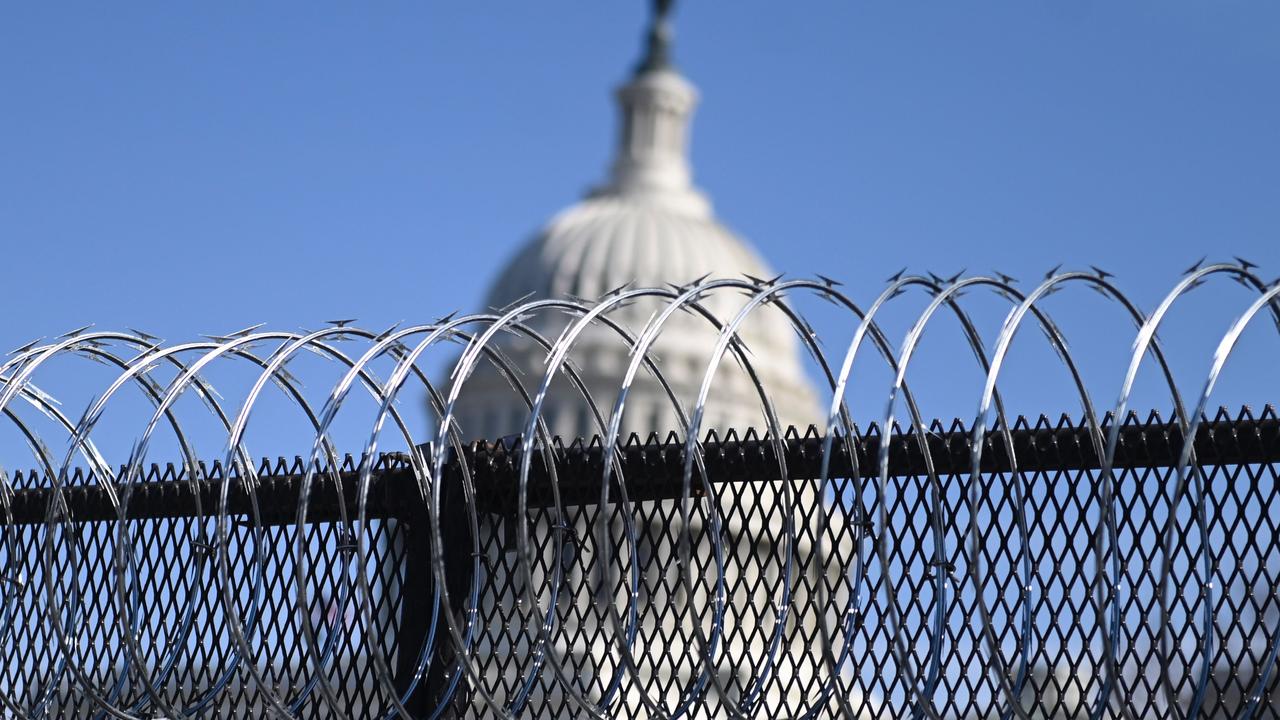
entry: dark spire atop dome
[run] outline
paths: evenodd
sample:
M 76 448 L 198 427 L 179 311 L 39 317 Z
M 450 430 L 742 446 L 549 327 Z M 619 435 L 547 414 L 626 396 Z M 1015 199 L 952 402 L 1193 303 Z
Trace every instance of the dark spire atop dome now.
M 671 68 L 671 43 L 672 33 L 670 18 L 674 5 L 674 0 L 653 0 L 653 17 L 647 35 L 645 53 L 635 70 L 636 76 L 654 71 Z

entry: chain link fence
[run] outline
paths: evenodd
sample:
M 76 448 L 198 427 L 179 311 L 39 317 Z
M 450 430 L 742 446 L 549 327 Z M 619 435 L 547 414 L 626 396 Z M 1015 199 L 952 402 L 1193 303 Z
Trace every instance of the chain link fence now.
M 0 472 L 0 713 L 15 718 L 832 718 L 849 719 L 1252 718 L 1278 715 L 1280 426 L 1274 411 L 1205 414 L 1226 362 L 1254 320 L 1280 321 L 1280 283 L 1259 280 L 1250 262 L 1195 264 L 1148 316 L 1101 272 L 1054 271 L 1025 293 L 1007 275 L 944 278 L 897 273 L 870 306 L 856 303 L 832 280 L 702 279 L 681 287 L 617 289 L 598 299 L 523 300 L 505 309 L 373 332 L 339 321 L 317 331 L 246 330 L 168 346 L 149 334 L 82 329 L 22 346 L 0 361 L 0 438 L 34 457 L 35 471 Z M 906 381 L 921 338 L 937 316 L 947 318 L 984 381 L 972 421 L 929 425 Z M 1214 346 L 1202 386 L 1184 396 L 1158 332 L 1183 296 L 1225 279 L 1242 285 L 1252 298 Z M 1116 403 L 1099 405 L 1062 327 L 1044 308 L 1045 298 L 1073 288 L 1091 289 L 1090 332 L 1106 311 L 1135 330 Z M 1026 421 L 1007 414 L 999 388 L 1010 349 L 1024 324 L 1038 328 L 1080 417 Z M 856 360 L 867 355 L 891 376 L 878 424 L 857 426 L 847 396 Z M 750 342 L 787 335 L 808 356 L 817 389 L 777 376 Z M 852 338 L 834 354 L 792 300 L 823 299 Z M 1173 411 L 1169 420 L 1129 412 L 1143 362 Z M 247 438 L 254 409 L 272 444 L 307 451 L 292 462 L 254 462 Z M 499 442 L 467 443 L 464 426 L 500 408 L 519 431 Z M 806 431 L 787 430 L 778 408 L 802 395 L 806 406 L 829 400 Z M 901 306 L 912 319 L 902 343 L 890 344 L 880 321 Z M 549 425 L 576 417 L 594 440 L 561 444 Z M 654 349 L 671 319 L 683 354 L 664 364 Z M 672 432 L 641 439 L 623 428 L 629 402 L 634 417 Z M 760 423 L 740 436 L 718 430 L 744 406 Z M 971 314 L 996 302 L 1001 319 L 994 339 Z M 452 359 L 437 382 L 422 357 L 443 347 Z M 1248 392 L 1256 393 L 1263 354 L 1253 352 Z M 425 433 L 403 409 L 406 396 L 428 421 Z M 961 354 L 944 347 L 948 382 Z M 693 348 L 690 323 L 708 331 Z M 1047 379 L 1038 364 L 1021 378 Z M 165 452 L 175 466 L 150 465 Z
M 408 459 L 385 455 L 372 464 L 363 523 L 341 518 L 358 504 L 359 466 L 349 458 L 312 489 L 307 519 L 297 521 L 298 496 L 307 474 L 303 460 L 258 464 L 253 484 L 215 464 L 196 472 L 152 466 L 119 507 L 90 473 L 73 473 L 58 494 L 42 472 L 15 473 L 4 545 L 11 578 L 5 589 L 0 680 L 8 705 L 48 717 L 98 717 L 107 708 L 154 718 L 155 697 L 191 717 L 262 717 L 272 713 L 270 694 L 299 718 L 393 718 L 397 696 L 414 717 L 485 717 L 484 694 L 528 718 L 586 717 L 583 697 L 614 717 L 646 717 L 655 706 L 690 717 L 841 717 L 840 699 L 856 717 L 1012 717 L 1014 701 L 1033 717 L 1182 717 L 1195 702 L 1207 717 L 1274 717 L 1280 710 L 1273 664 L 1280 623 L 1277 597 L 1280 423 L 1271 407 L 1205 419 L 1194 443 L 1197 487 L 1175 496 L 1181 426 L 1154 417 L 1122 423 L 1116 465 L 1106 477 L 1088 428 L 1073 419 L 1023 421 L 988 432 L 981 475 L 969 475 L 969 432 L 959 424 L 893 436 L 883 497 L 877 483 L 878 429 L 836 440 L 827 482 L 821 483 L 822 439 L 815 429 L 773 438 L 710 436 L 700 449 L 706 482 L 683 486 L 684 443 L 633 437 L 619 449 L 613 500 L 600 505 L 601 445 L 553 443 L 554 483 L 541 452 L 529 476 L 524 524 L 516 506 L 520 446 L 479 443 L 448 459 L 440 526 L 442 573 L 434 572 L 429 513 Z M 211 547 L 218 494 L 224 485 L 231 530 L 223 547 Z M 475 531 L 462 498 L 462 465 L 471 468 Z M 454 617 L 466 642 L 455 646 L 444 629 L 443 614 Z M 245 654 L 228 628 L 239 622 L 251 652 Z M 1168 602 L 1161 608 L 1162 562 L 1168 557 Z M 468 681 L 461 652 L 479 673 Z M 778 481 L 779 453 L 790 479 Z

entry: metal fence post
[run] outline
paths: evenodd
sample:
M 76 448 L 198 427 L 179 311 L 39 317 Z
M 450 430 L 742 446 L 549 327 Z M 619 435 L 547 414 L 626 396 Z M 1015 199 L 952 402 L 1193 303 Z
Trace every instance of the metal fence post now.
M 411 683 L 422 649 L 430 631 L 435 590 L 435 578 L 431 566 L 431 527 L 426 505 L 411 477 L 401 484 L 405 511 L 402 515 L 406 542 L 403 600 L 397 642 L 397 688 L 403 694 Z M 461 618 L 472 580 L 471 538 L 466 520 L 468 512 L 460 485 L 460 477 L 454 472 L 446 475 L 441 501 L 441 529 L 444 542 L 447 587 L 452 605 L 449 610 L 455 618 Z M 443 702 L 452 679 L 459 674 L 454 648 L 442 618 L 437 623 L 429 670 L 405 704 L 418 719 L 430 717 Z M 449 708 L 440 718 L 461 718 L 465 715 L 467 686 L 464 678 L 448 703 Z

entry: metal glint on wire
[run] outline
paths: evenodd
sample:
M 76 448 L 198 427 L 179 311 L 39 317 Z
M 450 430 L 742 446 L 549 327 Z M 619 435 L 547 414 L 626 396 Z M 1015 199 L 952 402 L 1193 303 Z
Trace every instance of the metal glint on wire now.
M 1266 312 L 1280 322 L 1279 286 L 1263 283 L 1244 261 L 1193 267 L 1149 316 L 1101 272 L 1052 272 L 1028 291 L 1002 275 L 946 278 L 900 274 L 865 308 L 829 279 L 709 279 L 671 288 L 620 288 L 599 299 L 530 299 L 500 310 L 374 332 L 341 321 L 317 331 L 279 332 L 255 327 L 206 341 L 166 345 L 146 333 L 81 330 L 18 348 L 0 366 L 0 409 L 35 457 L 35 471 L 0 474 L 1 541 L 0 702 L 11 717 L 711 718 L 1275 717 L 1280 607 L 1273 592 L 1233 598 L 1231 587 L 1275 583 L 1280 425 L 1273 414 L 1205 417 L 1217 382 L 1245 327 Z M 1099 292 L 1137 332 L 1114 402 L 1098 403 L 1044 298 L 1079 285 Z M 1184 397 L 1156 333 L 1180 298 L 1222 276 L 1256 293 L 1215 350 L 1201 390 Z M 799 338 L 829 396 L 824 423 L 803 433 L 783 425 L 741 329 L 763 312 L 780 313 Z M 906 380 L 921 340 L 938 314 L 953 316 L 983 378 L 973 419 L 949 428 L 926 419 Z M 1023 324 L 1037 325 L 1067 370 L 1083 416 L 1079 422 L 1029 424 L 1009 415 L 999 389 L 1014 338 Z M 460 420 L 470 378 L 481 369 L 501 374 L 526 412 L 519 433 L 496 443 L 468 436 Z M 256 464 L 248 446 L 252 414 L 279 398 L 301 414 L 311 449 L 292 463 Z M 672 317 L 690 316 L 714 334 L 694 397 L 681 397 L 654 347 Z M 677 420 L 668 439 L 623 437 L 628 396 L 641 375 L 660 386 Z M 761 409 L 760 427 L 724 435 L 708 418 L 727 365 L 745 377 Z M 850 389 L 855 362 L 868 341 L 892 378 L 877 424 L 860 430 Z M 104 364 L 112 377 L 77 416 L 44 388 L 59 362 Z M 572 359 L 592 327 L 627 350 L 625 367 L 610 368 L 616 392 L 603 398 Z M 1149 358 L 1173 401 L 1173 420 L 1137 422 L 1129 408 L 1139 369 Z M 581 399 L 596 436 L 565 445 L 546 422 L 547 400 L 567 388 Z M 94 438 L 123 430 L 103 419 L 134 390 L 149 405 L 125 456 L 113 460 Z M 829 300 L 852 337 L 842 349 L 823 346 L 800 300 Z M 983 337 L 966 303 L 982 291 L 1008 302 L 996 337 Z M 881 319 L 913 292 L 929 300 L 896 346 Z M 546 355 L 541 377 L 524 375 L 506 355 L 513 337 Z M 148 459 L 158 438 L 173 438 L 181 467 L 162 470 Z M 291 370 L 316 357 L 338 381 L 304 385 Z M 353 445 L 337 429 L 361 402 L 367 435 Z M 251 381 L 232 392 L 214 370 L 230 365 L 246 368 Z M 728 293 L 743 299 L 731 317 L 708 310 L 707 300 Z M 401 409 L 424 396 L 432 418 L 425 430 Z M 652 307 L 648 321 L 634 328 L 617 311 Z M 430 353 L 457 353 L 444 374 L 424 362 Z M 219 449 L 208 467 L 200 460 L 212 426 Z M 208 417 L 192 416 L 193 397 Z

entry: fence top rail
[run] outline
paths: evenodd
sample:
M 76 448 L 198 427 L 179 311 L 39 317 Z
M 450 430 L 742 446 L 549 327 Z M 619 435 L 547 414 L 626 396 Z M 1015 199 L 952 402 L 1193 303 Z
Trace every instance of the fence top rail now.
M 1043 416 L 1034 421 L 1019 417 L 1006 436 L 1000 427 L 985 433 L 981 470 L 985 473 L 1096 470 L 1101 466 L 1095 436 L 1087 424 L 1064 416 L 1055 421 Z M 823 439 L 817 427 L 790 428 L 780 442 L 753 432 L 710 434 L 699 447 L 710 482 L 764 482 L 778 479 L 779 444 L 789 479 L 814 479 L 820 477 Z M 1225 409 L 1199 425 L 1193 458 L 1203 466 L 1280 463 L 1280 418 L 1269 404 L 1259 414 L 1245 408 L 1231 416 Z M 216 508 L 219 481 L 228 475 L 218 462 L 200 470 L 201 504 L 196 503 L 186 467 L 152 465 L 142 479 L 129 490 L 127 518 L 197 517 L 201 506 L 208 515 Z M 631 500 L 675 499 L 683 493 L 684 443 L 672 433 L 663 439 L 654 434 L 645 439 L 634 436 L 620 444 L 616 457 Z M 477 510 L 505 515 L 514 511 L 519 479 L 520 450 L 517 437 L 491 442 L 477 440 L 463 450 L 476 490 Z M 1144 420 L 1131 414 L 1120 430 L 1116 469 L 1169 467 L 1177 463 L 1183 440 L 1180 424 L 1153 413 Z M 599 439 L 564 442 L 555 437 L 552 448 L 560 494 L 567 506 L 598 503 L 604 456 Z M 264 460 L 255 468 L 256 496 L 264 524 L 293 523 L 307 466 L 301 458 Z M 373 518 L 401 518 L 421 506 L 421 492 L 407 457 L 400 453 L 378 457 L 368 497 L 368 515 Z M 70 518 L 78 523 L 118 519 L 117 498 L 90 473 L 78 469 L 61 483 Z M 970 433 L 959 419 L 947 425 L 936 421 L 923 430 L 929 458 L 939 476 L 970 473 Z M 829 477 L 859 477 L 875 478 L 881 433 L 873 424 L 867 431 L 834 438 Z M 33 470 L 14 474 L 16 490 L 10 500 L 13 524 L 44 523 L 55 495 L 49 478 Z M 926 455 L 917 432 L 895 426 L 889 456 L 890 477 L 927 476 Z M 308 518 L 319 523 L 340 518 L 338 496 L 327 472 L 315 475 Z M 532 461 L 528 500 L 532 508 L 552 503 L 551 482 L 541 451 Z M 359 463 L 347 455 L 338 470 L 346 506 L 354 511 Z M 229 513 L 249 513 L 251 497 L 244 484 L 237 483 L 230 489 Z M 445 473 L 456 481 L 462 469 L 450 448 Z

